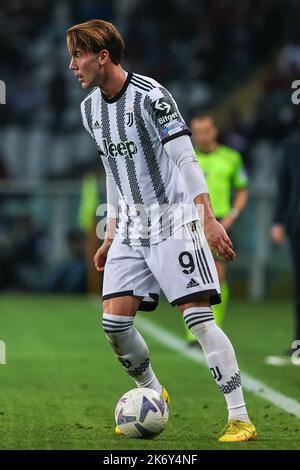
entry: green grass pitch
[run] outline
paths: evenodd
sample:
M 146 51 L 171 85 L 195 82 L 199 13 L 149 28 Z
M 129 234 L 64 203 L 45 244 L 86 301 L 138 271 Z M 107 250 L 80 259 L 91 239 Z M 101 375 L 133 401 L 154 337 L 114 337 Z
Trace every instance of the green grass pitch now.
M 209 371 L 204 367 L 186 358 L 145 335 L 151 351 L 152 364 L 161 381 L 168 388 L 172 401 L 169 422 L 165 431 L 153 440 L 132 440 L 114 435 L 114 408 L 119 397 L 135 385 L 121 368 L 105 339 L 100 322 L 100 307 L 93 300 L 83 297 L 1 295 L 0 306 L 0 339 L 6 342 L 7 365 L 0 365 L 1 397 L 0 401 L 1 449 L 125 449 L 166 450 L 179 449 L 300 449 L 300 420 L 261 398 L 245 391 L 248 409 L 258 431 L 258 440 L 241 444 L 221 444 L 215 439 L 226 422 L 225 400 L 217 389 Z M 250 304 L 236 301 L 230 304 L 225 329 L 234 343 L 241 369 L 276 390 L 299 401 L 300 369 L 296 366 L 277 367 L 264 364 L 265 356 L 279 353 L 291 345 L 292 323 L 292 304 L 285 303 Z M 177 336 L 184 336 L 179 312 L 162 301 L 155 313 L 139 313 Z

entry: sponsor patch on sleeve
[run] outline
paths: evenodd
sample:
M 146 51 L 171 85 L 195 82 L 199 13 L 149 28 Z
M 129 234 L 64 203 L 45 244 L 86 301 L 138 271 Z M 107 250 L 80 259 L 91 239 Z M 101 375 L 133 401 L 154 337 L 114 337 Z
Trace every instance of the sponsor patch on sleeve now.
M 178 114 L 173 101 L 168 97 L 165 96 L 154 101 L 151 104 L 154 114 L 157 119 L 163 118 L 168 116 L 176 114 L 177 117 L 179 115 Z
M 152 101 L 149 100 L 146 106 L 148 107 L 148 111 L 157 130 L 162 141 L 176 134 L 180 133 L 187 128 L 185 123 L 178 111 L 176 104 L 171 95 L 164 93 L 165 95 Z
M 167 137 L 176 133 L 180 132 L 187 127 L 185 125 L 182 121 L 178 120 L 174 121 L 176 122 L 167 123 L 163 126 L 162 131 L 162 137 Z

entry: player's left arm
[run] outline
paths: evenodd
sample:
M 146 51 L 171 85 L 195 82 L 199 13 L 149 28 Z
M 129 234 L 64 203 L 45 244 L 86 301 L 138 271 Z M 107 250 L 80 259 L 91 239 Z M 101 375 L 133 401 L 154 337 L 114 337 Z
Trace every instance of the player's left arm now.
M 144 109 L 146 118 L 155 131 L 159 139 L 163 145 L 168 155 L 180 169 L 183 179 L 190 194 L 199 211 L 204 214 L 204 229 L 207 240 L 210 247 L 215 249 L 217 253 L 226 259 L 231 260 L 235 258 L 235 253 L 233 250 L 232 244 L 223 226 L 214 217 L 207 186 L 203 172 L 197 160 L 190 138 L 191 132 L 187 126 L 179 111 L 175 101 L 170 93 L 164 88 L 159 86 L 150 91 L 146 96 L 144 100 Z
M 211 248 L 215 249 L 218 254 L 228 260 L 233 260 L 236 255 L 233 249 L 232 243 L 223 226 L 215 219 L 206 182 L 202 169 L 196 157 L 190 138 L 184 135 L 168 141 L 164 146 L 167 153 L 179 168 L 188 190 L 199 212 L 200 217 L 203 221 L 204 230 L 208 243 Z

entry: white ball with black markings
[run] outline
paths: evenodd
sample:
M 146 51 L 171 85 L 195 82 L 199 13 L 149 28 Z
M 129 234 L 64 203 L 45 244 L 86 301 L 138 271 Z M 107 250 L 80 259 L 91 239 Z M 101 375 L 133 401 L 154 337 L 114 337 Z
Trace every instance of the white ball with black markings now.
M 169 411 L 168 406 L 161 395 L 154 390 L 147 388 L 135 388 L 124 394 L 119 400 L 115 409 L 115 418 L 117 426 L 126 437 L 135 438 L 152 438 L 163 432 L 169 417 Z

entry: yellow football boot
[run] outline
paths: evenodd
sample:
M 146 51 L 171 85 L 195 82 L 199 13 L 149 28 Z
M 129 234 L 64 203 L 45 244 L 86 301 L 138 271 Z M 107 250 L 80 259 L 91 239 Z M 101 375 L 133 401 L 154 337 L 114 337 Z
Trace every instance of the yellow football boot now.
M 162 386 L 162 392 L 161 394 L 168 407 L 170 407 L 170 403 L 171 403 L 170 397 L 168 393 L 168 392 L 164 386 Z
M 115 434 L 119 436 L 122 436 L 123 434 L 123 433 L 118 425 L 115 427 Z
M 232 419 L 234 420 L 229 421 L 221 433 L 221 437 L 219 438 L 219 442 L 244 442 L 255 439 L 257 435 L 255 427 L 252 423 L 248 423 L 237 419 Z
M 170 407 L 170 403 L 171 401 L 168 393 L 165 387 L 162 386 L 162 392 L 161 394 L 168 407 Z M 121 436 L 124 434 L 118 425 L 115 427 L 115 434 L 119 436 Z

